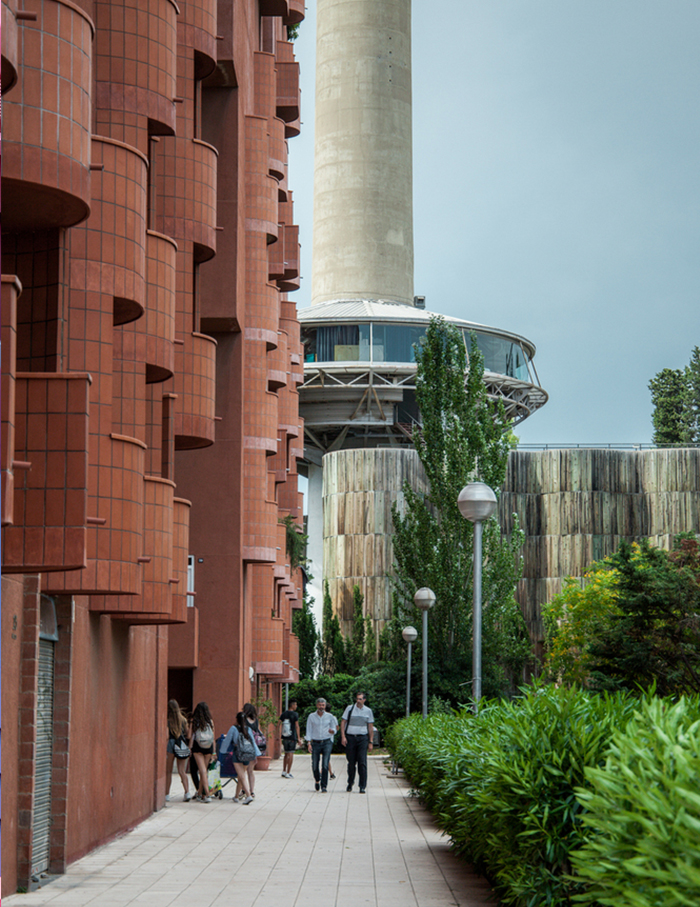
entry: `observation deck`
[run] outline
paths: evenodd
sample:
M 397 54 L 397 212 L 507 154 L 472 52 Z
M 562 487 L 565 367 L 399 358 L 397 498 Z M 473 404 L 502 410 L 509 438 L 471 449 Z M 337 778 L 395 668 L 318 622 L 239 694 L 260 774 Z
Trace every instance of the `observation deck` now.
M 300 388 L 300 414 L 305 421 L 305 459 L 319 463 L 323 453 L 344 448 L 411 446 L 413 427 L 420 422 L 415 394 L 416 379 L 415 345 L 424 337 L 433 313 L 410 305 L 379 300 L 351 300 L 316 304 L 298 312 L 304 356 L 304 381 Z M 445 321 L 462 331 L 468 355 L 471 331 L 484 357 L 484 378 L 489 398 L 503 402 L 507 416 L 515 426 L 546 403 L 548 395 L 541 385 L 534 365 L 535 345 L 520 335 L 453 317 L 443 316 Z

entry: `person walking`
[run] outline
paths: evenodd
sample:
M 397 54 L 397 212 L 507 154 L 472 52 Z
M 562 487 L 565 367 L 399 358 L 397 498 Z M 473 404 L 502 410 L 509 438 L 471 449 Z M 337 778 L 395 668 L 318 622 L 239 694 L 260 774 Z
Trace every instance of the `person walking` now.
M 346 749 L 346 755 L 348 766 L 348 773 L 347 792 L 352 791 L 355 779 L 356 769 L 359 777 L 359 792 L 365 794 L 367 784 L 367 758 L 368 750 L 373 748 L 374 717 L 371 709 L 365 705 L 366 697 L 364 691 L 356 694 L 356 702 L 345 709 L 341 722 L 341 743 Z
M 257 755 L 264 755 L 266 748 L 266 741 L 260 729 L 258 715 L 256 707 L 252 703 L 248 702 L 243 705 L 242 711 L 251 730 L 258 750 Z M 241 800 L 245 799 L 248 795 L 254 799 L 255 797 L 255 776 L 254 771 L 257 760 L 257 756 L 256 758 L 247 763 L 246 770 L 248 778 L 248 793 L 244 790 L 240 776 L 238 776 L 235 797 Z
M 187 741 L 189 737 L 189 731 L 187 718 L 181 710 L 177 701 L 171 698 L 168 703 L 167 723 L 169 735 L 166 752 L 166 801 L 170 801 L 170 792 L 172 777 L 173 762 L 177 758 L 177 770 L 184 788 L 184 802 L 189 801 L 192 796 L 189 791 L 189 783 L 187 775 L 187 767 L 190 751 Z
M 236 714 L 236 723 L 229 729 L 221 747 L 221 753 L 232 751 L 234 765 L 238 779 L 244 791 L 244 797 L 241 801 L 236 794 L 232 798 L 234 802 L 241 802 L 244 806 L 249 804 L 254 800 L 250 786 L 248 767 L 253 764 L 261 753 L 255 741 L 252 729 L 246 715 L 242 711 Z
M 280 715 L 281 729 L 281 738 L 283 750 L 284 751 L 282 777 L 290 779 L 293 778 L 291 771 L 296 748 L 301 739 L 301 735 L 299 725 L 299 719 L 296 700 L 290 700 L 288 708 Z
M 203 701 L 198 703 L 194 710 L 191 725 L 191 733 L 189 745 L 195 760 L 199 774 L 199 782 L 196 799 L 202 802 L 209 803 L 211 799 L 207 781 L 208 766 L 214 751 L 214 744 L 215 738 L 214 723 L 207 703 Z
M 312 770 L 314 775 L 316 791 L 327 792 L 328 772 L 328 766 L 332 749 L 333 738 L 338 729 L 337 721 L 334 716 L 326 712 L 326 702 L 325 698 L 319 698 L 316 703 L 317 709 L 309 715 L 306 725 L 306 739 L 309 752 L 312 756 Z M 321 766 L 319 771 L 319 762 Z

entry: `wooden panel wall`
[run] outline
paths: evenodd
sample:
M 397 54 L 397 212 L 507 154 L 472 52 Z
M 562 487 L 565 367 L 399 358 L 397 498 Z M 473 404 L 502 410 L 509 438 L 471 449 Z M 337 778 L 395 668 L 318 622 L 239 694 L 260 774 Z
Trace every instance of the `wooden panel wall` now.
M 670 449 L 635 451 L 600 449 L 572 449 L 539 451 L 513 451 L 510 456 L 504 487 L 500 496 L 500 522 L 506 534 L 513 530 L 515 513 L 526 536 L 524 547 L 524 574 L 516 592 L 532 637 L 538 642 L 543 636 L 540 605 L 562 589 L 564 576 L 581 577 L 591 563 L 613 552 L 623 538 L 630 541 L 646 536 L 657 546 L 669 548 L 674 534 L 685 531 L 700 532 L 700 449 Z M 377 633 L 391 615 L 391 584 L 388 576 L 393 566 L 391 503 L 403 500 L 402 486 L 406 479 L 418 490 L 427 487 L 424 473 L 415 450 L 342 450 L 324 456 L 324 573 L 344 634 L 352 633 L 352 590 L 357 583 L 365 596 L 365 611 L 374 617 Z

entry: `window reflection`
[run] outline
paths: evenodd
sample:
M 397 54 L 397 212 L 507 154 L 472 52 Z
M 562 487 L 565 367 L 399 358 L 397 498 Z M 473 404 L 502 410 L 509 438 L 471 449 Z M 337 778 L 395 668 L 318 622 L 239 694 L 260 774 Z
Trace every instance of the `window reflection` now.
M 374 362 L 415 362 L 415 353 L 414 344 L 420 343 L 425 336 L 426 329 L 423 325 L 379 324 L 372 324 L 372 358 Z
M 364 324 L 345 324 L 302 327 L 301 334 L 305 362 L 340 362 L 345 361 L 415 363 L 415 346 L 425 338 L 426 326 L 413 324 L 380 323 Z M 475 332 L 479 349 L 484 357 L 484 370 L 526 381 L 530 381 L 526 355 L 518 342 L 491 334 Z M 464 340 L 468 350 L 471 342 L 469 329 L 463 329 Z

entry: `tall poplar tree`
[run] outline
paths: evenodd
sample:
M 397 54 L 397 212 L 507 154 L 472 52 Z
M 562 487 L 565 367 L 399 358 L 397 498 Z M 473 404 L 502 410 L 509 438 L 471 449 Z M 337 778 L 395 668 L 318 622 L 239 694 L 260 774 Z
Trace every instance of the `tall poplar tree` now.
M 685 371 L 687 391 L 688 429 L 689 441 L 696 444 L 700 444 L 700 347 L 695 346 L 692 352 L 690 362 Z
M 473 526 L 458 511 L 457 498 L 462 488 L 471 481 L 484 481 L 499 495 L 504 481 L 509 449 L 508 423 L 502 406 L 489 401 L 483 379 L 483 357 L 472 334 L 468 368 L 463 333 L 440 318 L 432 318 L 424 342 L 416 348 L 417 374 L 416 394 L 421 416 L 421 427 L 414 432 L 414 443 L 430 484 L 426 496 L 404 485 L 404 507 L 393 506 L 395 577 L 395 640 L 398 627 L 410 621 L 420 628 L 421 615 L 412 603 L 416 588 L 430 586 L 437 600 L 429 615 L 430 692 L 456 703 L 469 701 L 472 655 Z M 484 524 L 482 678 L 483 695 L 497 695 L 514 682 L 531 650 L 521 611 L 512 596 L 521 571 L 520 549 L 523 536 L 518 530 L 510 540 L 502 536 L 496 517 Z
M 673 446 L 688 443 L 691 429 L 691 419 L 689 409 L 689 393 L 687 377 L 685 370 L 664 368 L 649 382 L 654 409 L 652 417 L 653 431 L 653 443 L 659 447 Z

